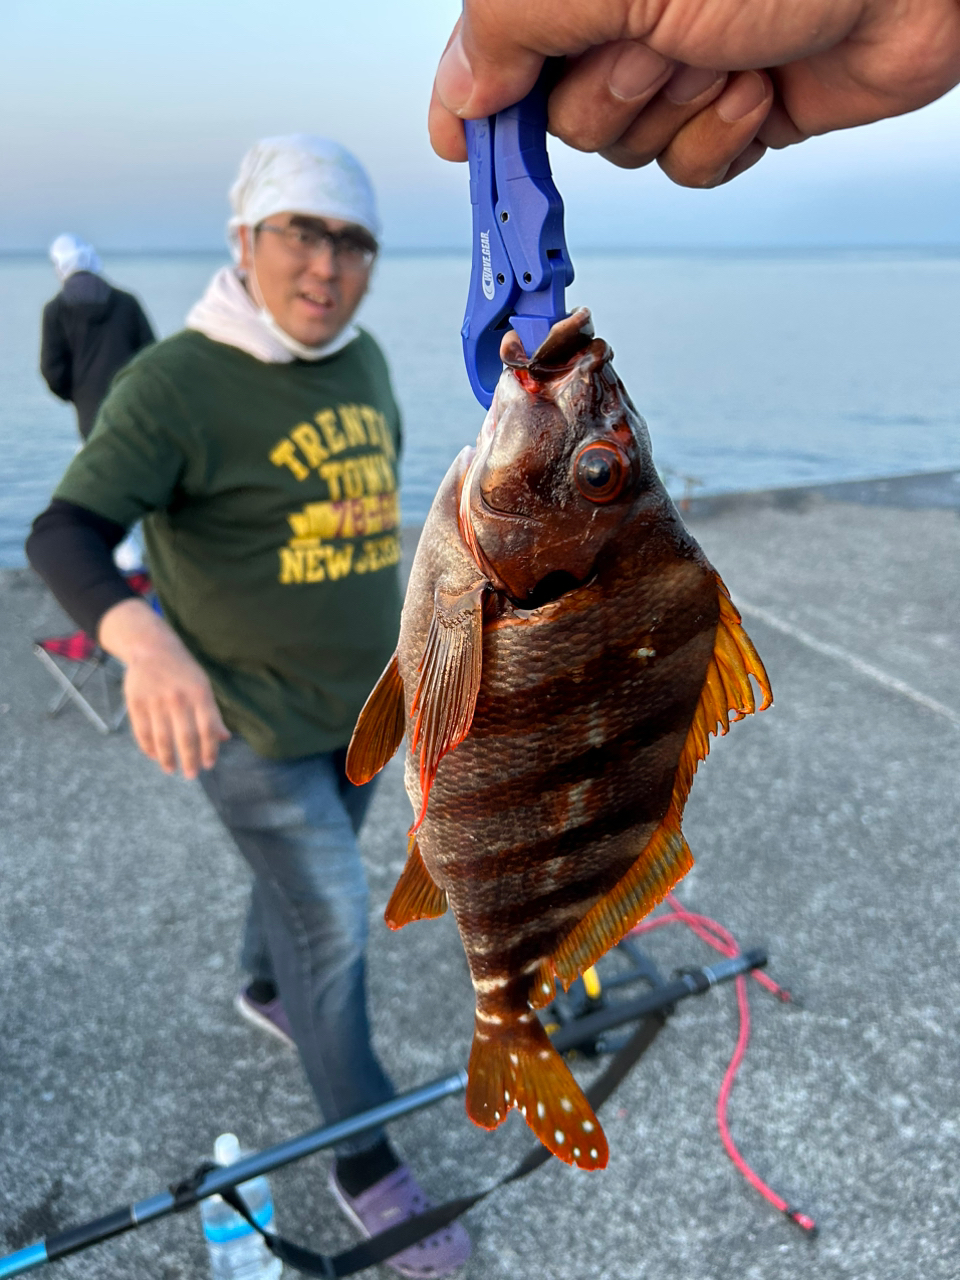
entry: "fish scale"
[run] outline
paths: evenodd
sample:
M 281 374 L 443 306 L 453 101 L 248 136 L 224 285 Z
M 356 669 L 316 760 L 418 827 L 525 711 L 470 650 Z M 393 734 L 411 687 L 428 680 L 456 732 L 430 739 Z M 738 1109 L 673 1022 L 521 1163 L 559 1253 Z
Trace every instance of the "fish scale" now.
M 397 652 L 361 715 L 348 754 L 348 774 L 365 782 L 406 739 L 405 783 L 414 811 L 409 858 L 385 913 L 392 927 L 453 910 L 475 987 L 476 1027 L 468 1072 L 467 1111 L 479 1125 L 495 1128 L 514 1107 L 556 1156 L 589 1169 L 606 1164 L 607 1142 L 584 1096 L 534 1013 L 617 941 L 664 896 L 693 863 L 679 825 L 694 773 L 712 735 L 755 708 L 751 675 L 770 702 L 766 675 L 718 576 L 683 525 L 654 469 L 646 428 L 612 369 L 610 348 L 593 336 L 588 313 L 582 310 L 554 325 L 539 354 L 528 359 L 512 332 L 503 341 L 504 371 L 476 446 L 454 461 L 424 526 L 410 577 Z

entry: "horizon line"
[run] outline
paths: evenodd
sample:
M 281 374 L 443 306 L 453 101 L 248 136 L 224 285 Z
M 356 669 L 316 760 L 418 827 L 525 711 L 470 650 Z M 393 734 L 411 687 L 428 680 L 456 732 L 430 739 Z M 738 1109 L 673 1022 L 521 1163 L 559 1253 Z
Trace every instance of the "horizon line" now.
M 960 254 L 960 242 L 892 241 L 879 243 L 838 242 L 834 243 L 704 244 L 668 244 L 646 245 L 613 244 L 609 245 L 576 245 L 577 254 L 629 254 L 633 255 L 692 254 L 729 254 L 875 252 L 908 251 L 935 254 Z M 97 245 L 98 253 L 115 257 L 229 257 L 226 246 L 112 248 Z M 417 246 L 391 245 L 382 247 L 380 252 L 382 257 L 407 256 L 471 256 L 470 244 L 462 246 Z M 0 248 L 0 258 L 47 258 L 48 250 L 44 248 Z

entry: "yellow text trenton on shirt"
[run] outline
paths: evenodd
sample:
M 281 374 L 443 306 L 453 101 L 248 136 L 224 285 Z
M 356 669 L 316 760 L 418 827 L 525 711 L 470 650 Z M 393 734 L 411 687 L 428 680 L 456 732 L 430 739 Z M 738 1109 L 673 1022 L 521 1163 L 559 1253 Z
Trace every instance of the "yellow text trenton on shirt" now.
M 287 516 L 293 535 L 286 546 L 280 548 L 279 582 L 283 585 L 337 580 L 349 574 L 371 572 L 399 563 L 400 545 L 394 532 L 399 524 L 394 445 L 382 413 L 366 405 L 339 405 L 335 413 L 331 408 L 313 415 L 317 426 L 301 422 L 272 448 L 269 459 L 275 466 L 285 467 L 301 482 L 314 472 L 325 482 L 329 499 L 310 503 Z M 335 459 L 333 455 L 358 446 L 367 451 L 347 458 Z M 390 533 L 389 537 L 372 536 Z

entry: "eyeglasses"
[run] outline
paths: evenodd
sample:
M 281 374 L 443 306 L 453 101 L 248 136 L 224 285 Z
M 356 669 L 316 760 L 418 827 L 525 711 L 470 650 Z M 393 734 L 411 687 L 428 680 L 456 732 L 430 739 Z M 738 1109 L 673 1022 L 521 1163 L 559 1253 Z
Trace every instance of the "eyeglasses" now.
M 255 232 L 268 231 L 281 237 L 288 250 L 299 258 L 306 260 L 328 249 L 343 270 L 360 270 L 370 266 L 376 255 L 378 246 L 372 236 L 361 228 L 350 228 L 334 231 L 320 221 L 308 223 L 292 223 L 286 226 L 279 226 L 263 222 L 256 227 Z

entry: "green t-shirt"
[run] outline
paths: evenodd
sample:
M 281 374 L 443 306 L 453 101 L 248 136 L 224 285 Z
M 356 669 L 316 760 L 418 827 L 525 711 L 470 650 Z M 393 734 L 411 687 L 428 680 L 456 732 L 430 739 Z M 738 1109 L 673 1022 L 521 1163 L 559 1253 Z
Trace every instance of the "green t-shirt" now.
M 85 448 L 73 460 L 55 495 L 128 527 L 143 517 L 150 569 L 164 615 L 208 673 L 226 724 L 262 755 L 284 759 L 334 749 L 348 742 L 357 714 L 395 647 L 400 609 L 397 473 L 401 425 L 385 361 L 374 339 L 365 333 L 321 362 L 266 363 L 194 331 L 184 331 L 140 353 L 117 377 Z

